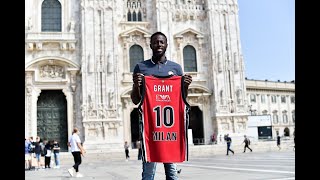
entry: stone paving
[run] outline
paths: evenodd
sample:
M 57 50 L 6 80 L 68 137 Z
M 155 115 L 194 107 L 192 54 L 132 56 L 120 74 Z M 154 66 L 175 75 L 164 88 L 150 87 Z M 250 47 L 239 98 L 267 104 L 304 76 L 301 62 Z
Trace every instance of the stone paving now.
M 255 151 L 254 147 L 252 152 L 242 153 L 241 149 L 235 151 L 235 155 L 226 156 L 225 154 L 205 154 L 194 156 L 195 155 L 190 156 L 188 162 L 180 163 L 178 165 L 178 169 L 182 169 L 179 179 L 185 180 L 189 180 L 193 179 L 198 180 L 252 180 L 273 180 L 295 179 L 295 154 L 292 148 L 290 147 L 279 150 L 274 149 L 271 151 Z M 109 156 L 104 156 L 97 154 L 92 154 L 88 153 L 83 159 L 83 162 L 80 166 L 80 172 L 85 176 L 81 179 L 110 180 L 136 180 L 141 179 L 142 166 L 141 161 L 137 161 L 137 154 L 135 150 L 130 150 L 131 159 L 127 162 L 124 158 L 125 156 L 123 152 Z M 51 180 L 73 179 L 66 170 L 73 165 L 73 161 L 71 153 L 63 153 L 61 156 L 61 165 L 60 169 L 56 169 L 52 168 L 48 169 L 42 169 L 33 171 L 25 170 L 25 179 L 28 180 L 46 179 Z M 156 171 L 155 180 L 164 180 L 165 178 L 163 165 L 159 163 Z

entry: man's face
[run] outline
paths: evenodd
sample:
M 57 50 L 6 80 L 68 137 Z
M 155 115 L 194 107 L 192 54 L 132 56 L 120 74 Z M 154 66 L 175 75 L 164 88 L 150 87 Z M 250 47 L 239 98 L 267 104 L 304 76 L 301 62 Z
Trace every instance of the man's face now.
M 153 55 L 159 57 L 163 56 L 165 53 L 167 46 L 167 42 L 166 38 L 162 35 L 159 34 L 157 35 L 152 38 L 150 46 L 153 52 Z

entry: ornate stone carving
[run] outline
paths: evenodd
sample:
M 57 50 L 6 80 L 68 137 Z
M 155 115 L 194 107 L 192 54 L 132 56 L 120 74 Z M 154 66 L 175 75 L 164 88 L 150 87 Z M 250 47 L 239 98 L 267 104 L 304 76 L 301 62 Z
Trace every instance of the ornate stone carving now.
M 108 103 L 109 107 L 109 108 L 113 109 L 114 108 L 115 100 L 114 95 L 115 97 L 114 89 L 109 89 L 108 93 L 109 103 L 108 101 L 109 105 Z
M 221 123 L 222 130 L 229 130 L 229 124 L 227 123 Z
M 37 43 L 36 44 L 36 49 L 38 50 L 42 50 L 42 44 L 43 43 L 39 42 Z
M 45 66 L 41 66 L 39 70 L 39 74 L 40 78 L 49 78 L 53 79 L 58 78 L 65 78 L 65 71 L 64 67 L 56 65 L 43 65 Z
M 239 87 L 236 92 L 237 100 L 237 104 L 242 104 L 242 91 Z
M 217 55 L 218 59 L 218 72 L 222 72 L 222 61 L 221 54 L 219 51 Z

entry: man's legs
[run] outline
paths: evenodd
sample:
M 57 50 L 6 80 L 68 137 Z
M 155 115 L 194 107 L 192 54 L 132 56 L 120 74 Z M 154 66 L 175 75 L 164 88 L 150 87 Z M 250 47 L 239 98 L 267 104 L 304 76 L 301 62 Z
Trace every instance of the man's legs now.
M 176 164 L 172 163 L 163 163 L 164 165 L 165 172 L 166 176 L 166 180 L 176 180 L 178 179 L 177 175 L 177 171 Z
M 60 166 L 60 160 L 59 153 L 54 153 L 55 163 L 55 164 L 58 169 Z
M 154 177 L 156 169 L 156 163 L 152 162 L 142 162 L 142 169 L 143 167 L 142 176 L 142 180 L 154 180 Z

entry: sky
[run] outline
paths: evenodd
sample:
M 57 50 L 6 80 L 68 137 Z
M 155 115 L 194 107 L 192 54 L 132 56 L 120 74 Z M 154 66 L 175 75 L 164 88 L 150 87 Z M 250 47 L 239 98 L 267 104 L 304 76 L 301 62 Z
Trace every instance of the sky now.
M 295 80 L 295 0 L 238 0 L 240 35 L 241 45 L 245 66 L 245 75 L 248 79 L 276 81 L 280 80 L 282 82 Z

